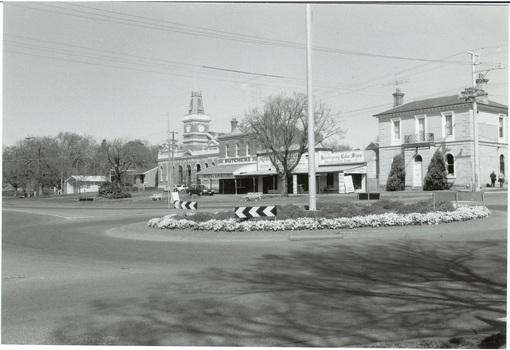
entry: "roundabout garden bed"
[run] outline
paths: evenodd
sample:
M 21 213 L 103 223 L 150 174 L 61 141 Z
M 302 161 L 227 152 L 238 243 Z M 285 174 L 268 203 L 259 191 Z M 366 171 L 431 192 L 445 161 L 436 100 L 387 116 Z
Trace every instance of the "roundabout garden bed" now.
M 315 212 L 306 211 L 301 207 L 293 205 L 278 206 L 278 219 L 263 218 L 243 220 L 234 217 L 233 211 L 225 211 L 213 213 L 196 213 L 189 215 L 168 215 L 164 217 L 151 219 L 147 224 L 150 228 L 165 229 L 188 229 L 206 231 L 241 232 L 254 231 L 287 231 L 359 228 L 366 227 L 383 227 L 417 225 L 430 225 L 484 218 L 491 214 L 485 206 L 460 206 L 456 209 L 451 202 L 443 202 L 433 205 L 432 201 L 423 201 L 415 203 L 406 204 L 400 201 L 381 200 L 372 204 L 360 204 L 348 202 L 318 204 Z

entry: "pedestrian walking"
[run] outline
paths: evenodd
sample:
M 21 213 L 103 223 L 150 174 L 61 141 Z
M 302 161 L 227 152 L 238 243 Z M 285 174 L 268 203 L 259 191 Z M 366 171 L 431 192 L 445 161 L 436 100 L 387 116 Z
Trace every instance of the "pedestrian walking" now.
M 495 183 L 497 178 L 497 174 L 496 176 L 495 171 L 494 171 L 490 174 L 491 182 L 491 187 L 495 187 Z
M 498 182 L 500 183 L 500 187 L 502 188 L 505 181 L 505 177 L 503 172 L 500 172 L 500 173 L 498 177 Z

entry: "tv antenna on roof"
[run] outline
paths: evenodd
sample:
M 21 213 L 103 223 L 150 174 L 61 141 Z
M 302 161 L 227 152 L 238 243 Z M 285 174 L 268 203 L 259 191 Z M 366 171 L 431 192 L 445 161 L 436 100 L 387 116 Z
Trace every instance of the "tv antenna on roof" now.
M 397 91 L 399 90 L 399 86 L 403 84 L 410 82 L 407 80 L 398 79 L 398 74 L 395 74 L 395 80 L 393 82 L 386 84 L 384 84 L 384 86 L 395 85 L 395 87 Z

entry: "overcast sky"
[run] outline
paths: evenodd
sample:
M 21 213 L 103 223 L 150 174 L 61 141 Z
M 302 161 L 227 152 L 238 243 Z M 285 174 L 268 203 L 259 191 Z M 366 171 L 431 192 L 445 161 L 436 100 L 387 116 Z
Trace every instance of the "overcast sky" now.
M 121 138 L 146 140 L 153 144 L 164 143 L 167 136 L 167 112 L 170 117 L 170 128 L 180 133 L 176 138 L 181 139 L 183 130 L 182 119 L 188 111 L 192 90 L 202 91 L 205 112 L 211 117 L 211 131 L 229 132 L 231 118 L 242 119 L 247 111 L 263 102 L 267 97 L 281 93 L 306 92 L 306 4 L 274 4 L 115 2 L 52 3 L 44 2 L 8 2 L 3 4 L 4 18 L 3 83 L 3 145 L 9 145 L 28 136 L 55 136 L 62 130 L 93 136 L 96 140 Z M 471 85 L 472 79 L 469 50 L 480 54 L 479 70 L 489 69 L 498 64 L 508 65 L 508 7 L 483 5 L 323 4 L 311 5 L 313 13 L 312 30 L 314 51 L 312 55 L 314 95 L 336 112 L 347 134 L 341 142 L 356 148 L 364 148 L 377 137 L 377 119 L 371 116 L 392 108 L 396 80 L 405 94 L 404 102 L 427 98 L 457 94 Z M 488 99 L 508 105 L 508 69 L 488 71 Z

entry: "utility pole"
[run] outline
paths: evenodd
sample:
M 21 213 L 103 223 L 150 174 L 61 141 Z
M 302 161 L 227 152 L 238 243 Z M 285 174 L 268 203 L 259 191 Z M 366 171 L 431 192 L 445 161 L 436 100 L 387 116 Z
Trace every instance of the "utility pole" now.
M 308 105 L 308 158 L 309 180 L 309 184 L 308 188 L 309 192 L 309 211 L 316 211 L 316 186 L 315 163 L 315 139 L 314 134 L 315 130 L 314 120 L 313 101 L 312 78 L 312 54 L 311 56 L 312 46 L 311 21 L 312 17 L 310 4 L 306 4 L 306 19 L 307 29 L 306 33 L 307 63 L 307 83 Z
M 167 146 L 168 150 L 167 155 L 168 153 L 167 170 L 167 177 L 166 181 L 168 197 L 168 208 L 170 211 L 171 205 L 171 193 L 173 190 L 174 184 L 173 186 L 174 158 L 174 153 L 175 137 L 176 131 L 170 131 L 169 122 L 169 115 L 167 112 Z M 170 161 L 171 163 L 171 168 L 172 170 L 170 175 Z M 172 138 L 170 141 L 170 134 L 172 134 Z M 170 156 L 170 151 L 171 153 L 171 159 Z
M 472 96 L 473 123 L 474 141 L 474 191 L 480 191 L 480 179 L 479 156 L 479 146 L 478 123 L 478 112 L 477 108 L 476 91 L 476 72 L 475 68 L 476 64 L 476 58 L 480 55 L 473 52 L 467 52 L 471 55 L 472 75 L 472 90 L 474 96 Z
M 472 77 L 472 88 L 468 89 L 464 92 L 465 96 L 464 97 L 466 101 L 472 101 L 473 121 L 473 128 L 474 146 L 473 150 L 474 154 L 473 166 L 474 186 L 473 191 L 480 191 L 480 162 L 479 139 L 478 110 L 477 102 L 476 98 L 479 96 L 483 96 L 486 92 L 477 90 L 476 67 L 476 57 L 479 57 L 480 55 L 470 51 L 466 52 L 471 55 Z M 488 72 L 492 70 L 501 69 L 506 67 L 499 65 L 499 67 L 494 67 L 491 69 L 487 69 L 485 75 L 480 79 L 483 79 Z

